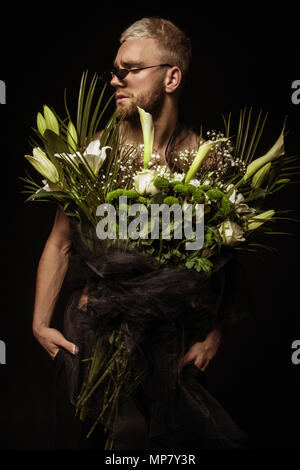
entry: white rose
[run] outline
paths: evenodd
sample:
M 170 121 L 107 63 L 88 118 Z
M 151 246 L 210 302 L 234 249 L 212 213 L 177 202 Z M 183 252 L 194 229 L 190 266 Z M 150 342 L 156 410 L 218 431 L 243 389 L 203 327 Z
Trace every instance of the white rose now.
M 160 190 L 155 186 L 154 186 L 153 182 L 156 178 L 157 177 L 157 173 L 153 170 L 152 170 L 145 169 L 140 172 L 136 173 L 138 174 L 134 177 L 134 182 L 135 188 L 138 193 L 142 195 L 146 194 L 153 195 L 157 194 Z
M 227 246 L 232 246 L 241 242 L 245 241 L 245 238 L 243 236 L 244 232 L 240 226 L 236 223 L 232 221 L 228 220 L 225 220 L 218 228 L 218 229 L 223 241 L 223 244 Z

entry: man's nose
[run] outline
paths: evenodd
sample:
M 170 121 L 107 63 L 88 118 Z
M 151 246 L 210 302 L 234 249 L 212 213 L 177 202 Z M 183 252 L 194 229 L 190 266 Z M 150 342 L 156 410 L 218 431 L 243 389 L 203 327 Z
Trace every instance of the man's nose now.
M 124 83 L 123 83 L 124 81 L 119 79 L 117 76 L 118 75 L 112 74 L 112 78 L 110 82 L 111 85 L 116 88 L 119 87 L 124 87 Z

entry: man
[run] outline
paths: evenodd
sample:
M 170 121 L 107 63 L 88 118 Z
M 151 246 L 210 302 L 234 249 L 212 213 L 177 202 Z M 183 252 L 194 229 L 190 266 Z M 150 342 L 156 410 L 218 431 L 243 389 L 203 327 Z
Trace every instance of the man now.
M 167 150 L 178 125 L 178 114 L 179 98 L 188 69 L 191 53 L 190 42 L 183 32 L 170 22 L 159 18 L 145 18 L 135 23 L 121 35 L 121 45 L 116 56 L 111 77 L 111 84 L 116 90 L 116 105 L 121 114 L 126 113 L 126 118 L 122 127 L 122 132 L 127 143 L 142 143 L 142 133 L 136 106 L 138 105 L 153 116 L 155 132 L 154 151 L 159 154 L 163 164 L 167 164 Z M 33 322 L 33 332 L 35 337 L 50 355 L 53 360 L 61 348 L 74 355 L 78 352 L 78 347 L 58 330 L 50 327 L 54 308 L 68 269 L 72 244 L 68 217 L 58 209 L 51 233 L 45 245 L 38 267 Z M 205 340 L 197 342 L 186 352 L 182 367 L 191 362 L 204 372 L 218 350 L 221 339 L 221 326 L 209 333 Z M 177 135 L 175 140 L 181 148 L 197 148 L 199 136 L 189 131 L 183 136 Z M 86 297 L 85 290 L 82 294 L 82 306 Z

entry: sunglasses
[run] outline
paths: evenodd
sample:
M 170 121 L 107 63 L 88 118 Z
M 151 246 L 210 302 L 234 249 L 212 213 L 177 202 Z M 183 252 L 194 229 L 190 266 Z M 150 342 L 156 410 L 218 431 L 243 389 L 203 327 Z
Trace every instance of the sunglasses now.
M 157 67 L 173 67 L 169 64 L 159 64 L 157 65 L 149 66 L 138 68 L 131 69 L 129 70 L 124 68 L 120 69 L 118 69 L 114 68 L 109 71 L 107 71 L 100 75 L 100 79 L 104 81 L 108 81 L 112 79 L 115 75 L 119 80 L 123 80 L 130 72 L 137 72 L 146 69 Z

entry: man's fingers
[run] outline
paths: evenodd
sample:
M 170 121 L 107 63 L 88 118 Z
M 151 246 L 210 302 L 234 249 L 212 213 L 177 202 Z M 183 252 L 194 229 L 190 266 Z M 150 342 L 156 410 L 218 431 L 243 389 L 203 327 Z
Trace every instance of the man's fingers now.
M 53 330 L 55 333 L 55 338 L 54 336 L 53 341 L 59 348 L 63 348 L 73 355 L 77 354 L 79 349 L 78 348 L 75 344 L 67 340 L 62 333 L 57 330 Z
M 78 353 L 79 349 L 75 344 L 68 341 L 64 339 L 59 345 L 61 347 L 65 349 L 69 352 L 74 355 Z
M 182 367 L 185 367 L 186 365 L 194 360 L 194 356 L 188 354 L 184 356 L 182 363 Z
M 204 372 L 209 364 L 209 361 L 205 361 L 207 362 L 202 363 L 198 366 L 200 370 Z

